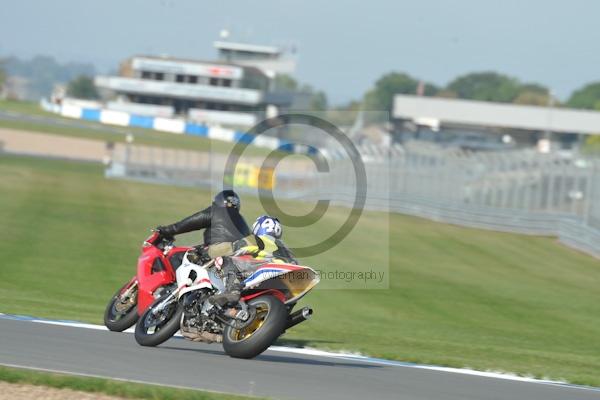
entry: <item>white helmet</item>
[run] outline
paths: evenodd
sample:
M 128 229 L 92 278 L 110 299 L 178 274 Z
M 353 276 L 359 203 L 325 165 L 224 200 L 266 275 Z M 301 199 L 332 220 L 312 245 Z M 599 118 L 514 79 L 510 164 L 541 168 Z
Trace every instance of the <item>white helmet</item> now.
M 279 239 L 281 238 L 283 231 L 282 226 L 280 222 L 276 217 L 272 217 L 267 215 L 264 215 L 257 218 L 252 227 L 252 231 L 254 235 L 258 236 L 267 235 Z

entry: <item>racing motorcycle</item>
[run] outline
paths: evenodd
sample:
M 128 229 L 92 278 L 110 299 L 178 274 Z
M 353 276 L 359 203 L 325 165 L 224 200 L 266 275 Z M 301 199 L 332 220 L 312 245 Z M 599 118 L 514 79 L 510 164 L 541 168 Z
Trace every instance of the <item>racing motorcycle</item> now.
M 232 357 L 241 358 L 252 358 L 262 353 L 282 334 L 288 329 L 310 318 L 313 312 L 309 306 L 293 312 L 295 304 L 319 282 L 318 274 L 309 267 L 266 260 L 258 260 L 238 252 L 234 256 L 235 263 L 246 276 L 239 303 L 234 306 L 222 307 L 207 300 L 212 296 L 224 290 L 223 275 L 221 269 L 224 261 L 220 256 L 203 265 L 197 265 L 197 259 L 188 252 L 177 270 L 177 289 L 156 300 L 140 317 L 135 330 L 135 339 L 142 346 L 156 346 L 167 340 L 180 330 L 183 337 L 193 341 L 209 343 L 222 343 L 225 353 Z
M 176 289 L 175 278 L 176 280 L 175 270 L 182 262 L 184 256 L 191 247 L 174 247 L 174 239 L 162 238 L 157 231 L 153 231 L 151 235 L 143 242 L 142 249 L 137 264 L 137 274 L 128 282 L 116 292 L 107 305 L 104 316 L 104 323 L 109 330 L 120 332 L 132 326 L 137 322 L 139 315 L 145 311 L 156 299 Z

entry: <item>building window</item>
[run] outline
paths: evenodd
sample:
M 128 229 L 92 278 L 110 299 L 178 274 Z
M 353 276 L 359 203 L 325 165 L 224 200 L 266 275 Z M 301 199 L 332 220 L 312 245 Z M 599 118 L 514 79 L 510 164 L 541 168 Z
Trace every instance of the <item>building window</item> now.
M 176 77 L 176 82 L 177 82 L 181 83 L 185 81 L 185 75 L 179 74 L 177 74 Z
M 194 75 L 190 75 L 188 78 L 188 82 L 194 84 L 196 84 L 198 81 L 198 77 Z
M 214 86 L 231 87 L 232 85 L 232 79 L 220 78 L 212 77 L 214 78 L 210 78 L 209 83 L 210 85 Z
M 161 72 L 141 71 L 141 77 L 142 79 L 159 80 L 164 80 L 165 76 L 165 74 Z

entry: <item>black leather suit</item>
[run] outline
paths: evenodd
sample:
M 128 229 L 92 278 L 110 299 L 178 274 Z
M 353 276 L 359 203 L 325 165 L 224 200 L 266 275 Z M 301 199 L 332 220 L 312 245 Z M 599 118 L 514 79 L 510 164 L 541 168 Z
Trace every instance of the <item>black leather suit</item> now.
M 176 223 L 158 228 L 163 235 L 172 236 L 197 230 L 204 229 L 204 244 L 207 248 L 207 254 L 210 258 L 230 256 L 238 248 L 254 243 L 254 237 L 251 233 L 249 227 L 237 208 L 231 207 L 218 207 L 214 202 L 211 206 Z M 239 301 L 242 283 L 238 276 L 238 271 L 234 263 L 226 262 L 223 270 L 225 287 L 225 292 L 214 295 L 210 298 L 218 304 L 224 305 L 228 302 L 235 302 Z
M 166 235 L 171 236 L 198 230 L 205 229 L 204 234 L 204 244 L 209 246 L 220 243 L 231 242 L 235 242 L 251 234 L 249 227 L 237 208 L 216 206 L 214 203 L 207 208 L 177 222 L 167 226 L 161 227 L 161 232 Z

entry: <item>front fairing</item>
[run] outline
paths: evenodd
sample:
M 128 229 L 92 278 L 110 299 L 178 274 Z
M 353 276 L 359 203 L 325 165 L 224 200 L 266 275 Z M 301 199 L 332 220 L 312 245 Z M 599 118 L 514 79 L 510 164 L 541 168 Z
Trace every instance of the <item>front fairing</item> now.
M 149 246 L 144 248 L 142 253 L 138 259 L 137 270 L 136 276 L 138 281 L 138 313 L 142 313 L 154 300 L 154 293 L 158 288 L 174 282 L 175 278 L 172 269 L 168 267 L 168 263 L 165 259 L 161 250 L 153 246 Z
M 181 266 L 177 269 L 176 274 L 178 290 L 178 296 L 179 298 L 186 293 L 197 290 L 204 289 L 214 290 L 213 280 L 217 280 L 216 275 L 211 276 L 206 268 L 193 263 L 188 260 L 187 256 L 184 256 Z

